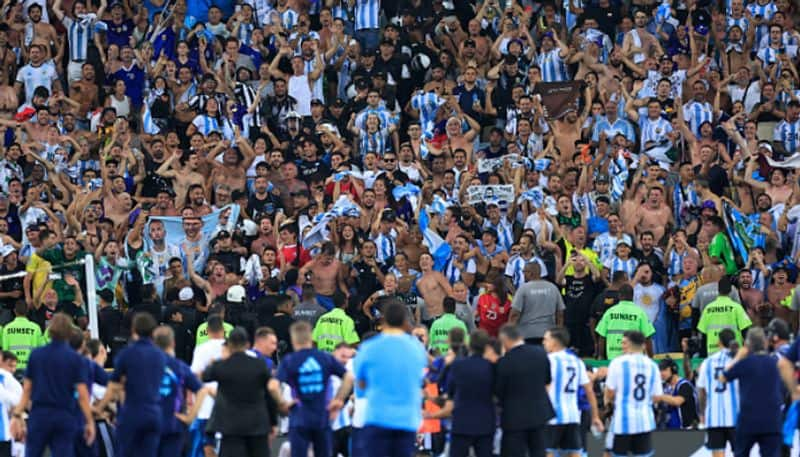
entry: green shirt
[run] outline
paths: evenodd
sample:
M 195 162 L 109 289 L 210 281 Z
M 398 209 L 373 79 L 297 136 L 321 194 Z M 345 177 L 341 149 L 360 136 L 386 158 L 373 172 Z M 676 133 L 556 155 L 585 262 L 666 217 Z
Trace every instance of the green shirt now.
M 726 274 L 731 275 L 737 273 L 737 268 L 732 248 L 728 239 L 722 232 L 718 232 L 712 239 L 708 247 L 708 253 L 710 257 L 719 259 L 725 267 Z
M 649 320 L 646 314 L 641 308 L 631 301 L 620 301 L 617 305 L 611 306 L 603 315 L 595 330 L 598 334 L 606 339 L 606 355 L 607 359 L 611 360 L 622 354 L 622 344 L 623 334 L 627 331 L 638 331 L 643 333 L 645 337 L 649 338 L 656 332 Z
M 209 340 L 208 332 L 207 328 L 208 324 L 207 322 L 202 322 L 198 328 L 196 334 L 196 342 L 195 346 L 198 346 L 203 343 Z M 224 336 L 227 338 L 232 330 L 233 330 L 233 326 L 227 322 L 223 322 Z
M 335 349 L 337 345 L 343 342 L 351 345 L 359 342 L 359 337 L 355 329 L 354 321 L 340 308 L 334 308 L 334 309 L 320 316 L 314 328 L 312 335 L 313 341 L 317 343 L 317 348 L 324 351 L 331 352 Z
M 732 329 L 740 346 L 742 345 L 742 330 L 746 329 L 752 325 L 751 321 L 743 307 L 740 304 L 728 297 L 721 295 L 706 306 L 703 311 L 696 329 L 706 335 L 708 356 L 719 350 L 718 344 L 720 332 L 725 329 Z
M 66 259 L 62 248 L 58 247 L 54 247 L 43 251 L 39 256 L 51 263 L 54 268 L 69 262 L 74 262 L 83 259 L 87 253 L 79 250 L 71 261 Z M 60 302 L 73 302 L 75 299 L 75 291 L 73 287 L 66 283 L 63 278 L 54 280 L 52 284 L 53 288 L 57 293 Z M 66 272 L 70 274 L 80 283 L 84 282 L 85 270 L 83 265 L 74 265 L 69 267 L 65 267 L 61 269 L 62 276 Z
M 430 330 L 430 336 L 429 347 L 438 351 L 442 355 L 446 354 L 449 349 L 448 337 L 450 330 L 457 327 L 462 329 L 467 336 L 469 334 L 465 323 L 454 314 L 445 313 L 434 321 Z
M 13 321 L 6 325 L 2 330 L 2 347 L 3 351 L 9 351 L 15 354 L 18 360 L 17 365 L 18 369 L 22 370 L 26 368 L 28 360 L 32 351 L 38 347 L 42 346 L 47 343 L 39 325 L 31 321 L 25 317 L 16 317 Z

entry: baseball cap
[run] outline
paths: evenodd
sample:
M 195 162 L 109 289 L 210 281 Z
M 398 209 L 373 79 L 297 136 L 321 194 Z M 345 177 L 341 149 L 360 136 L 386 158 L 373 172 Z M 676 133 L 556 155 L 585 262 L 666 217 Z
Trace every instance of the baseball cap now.
M 286 116 L 286 119 L 294 118 L 299 119 L 301 119 L 302 116 L 299 113 L 295 111 L 289 111 Z
M 6 244 L 1 247 L 0 248 L 0 256 L 5 257 L 10 254 L 16 251 L 16 250 L 13 246 L 9 244 Z
M 767 141 L 762 141 L 758 143 L 758 147 L 761 148 L 767 149 L 771 154 L 773 151 L 772 145 Z
M 716 206 L 714 201 L 712 200 L 705 200 L 702 204 L 701 209 L 711 209 L 716 210 Z
M 304 196 L 308 198 L 310 198 L 310 194 L 308 190 L 306 189 L 301 189 L 296 191 L 290 192 L 290 196 Z
M 226 230 L 220 230 L 217 234 L 215 238 L 217 239 L 230 238 L 231 236 L 230 232 Z
M 393 222 L 396 220 L 396 216 L 392 210 L 384 210 L 381 216 L 381 221 L 389 222 Z
M 335 107 L 344 107 L 346 104 L 344 100 L 340 98 L 338 98 L 333 102 L 332 106 Z
M 310 104 L 313 105 L 324 105 L 324 104 L 320 99 L 316 98 L 315 98 L 311 100 Z
M 629 247 L 631 247 L 630 243 L 625 239 L 624 238 L 619 240 L 618 240 L 616 244 L 616 247 L 618 247 L 622 245 Z
M 239 285 L 234 285 L 227 289 L 226 298 L 227 301 L 233 303 L 243 303 L 246 297 L 246 292 L 243 286 Z
M 611 180 L 609 180 L 609 176 L 606 174 L 600 174 L 596 177 L 595 182 L 598 183 L 607 183 Z
M 192 288 L 188 286 L 186 286 L 181 289 L 178 294 L 178 299 L 181 301 L 188 301 L 193 299 L 194 297 L 194 293 Z

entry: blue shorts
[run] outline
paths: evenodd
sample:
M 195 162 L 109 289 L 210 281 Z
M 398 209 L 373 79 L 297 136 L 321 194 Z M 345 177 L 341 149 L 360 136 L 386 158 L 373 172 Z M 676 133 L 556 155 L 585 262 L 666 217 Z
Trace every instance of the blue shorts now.
M 331 311 L 335 306 L 335 304 L 332 296 L 317 294 L 316 297 L 318 304 L 323 307 L 328 311 Z
M 189 437 L 190 443 L 189 452 L 187 457 L 204 457 L 205 455 L 203 448 L 207 446 L 213 446 L 215 442 L 213 434 L 206 433 L 206 426 L 209 419 L 196 419 L 192 424 L 189 430 L 190 435 Z
M 362 429 L 360 439 L 364 449 L 369 449 L 369 455 L 385 457 L 408 457 L 415 454 L 416 433 L 412 431 L 401 430 L 372 426 L 367 426 Z

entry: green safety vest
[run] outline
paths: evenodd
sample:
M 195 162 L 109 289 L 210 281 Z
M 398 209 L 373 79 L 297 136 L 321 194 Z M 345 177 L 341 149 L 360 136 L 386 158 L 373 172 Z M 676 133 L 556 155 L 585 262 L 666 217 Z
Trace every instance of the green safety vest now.
M 753 324 L 742 305 L 728 297 L 721 295 L 706 306 L 702 313 L 697 326 L 698 331 L 706 335 L 707 348 L 707 352 L 709 356 L 716 352 L 720 349 L 718 345 L 719 337 L 719 333 L 725 329 L 731 329 L 734 333 L 737 341 L 741 346 L 742 342 L 742 331 Z
M 598 334 L 606 339 L 606 357 L 610 360 L 622 354 L 622 344 L 623 336 L 626 331 L 632 330 L 642 332 L 647 339 L 654 334 L 655 330 L 644 311 L 634 303 L 630 301 L 622 301 L 606 310 L 597 326 L 595 330 Z
M 313 341 L 317 343 L 317 348 L 324 351 L 332 352 L 341 341 L 351 345 L 360 342 L 359 337 L 355 329 L 354 321 L 341 308 L 335 308 L 319 317 L 313 331 L 312 335 Z
M 209 340 L 207 328 L 208 324 L 207 322 L 202 322 L 198 328 L 196 334 L 196 342 L 195 346 L 198 346 L 203 343 Z M 234 327 L 230 324 L 226 322 L 223 322 L 224 335 L 226 339 Z
M 449 349 L 448 336 L 452 328 L 458 327 L 462 329 L 467 337 L 468 331 L 465 323 L 454 314 L 446 313 L 435 320 L 431 325 L 429 347 L 432 349 L 438 350 L 439 354 L 445 355 Z
M 26 368 L 31 352 L 38 347 L 43 346 L 46 342 L 39 325 L 29 320 L 25 317 L 16 317 L 13 321 L 6 325 L 2 330 L 2 350 L 14 353 L 18 360 L 17 367 L 21 370 Z

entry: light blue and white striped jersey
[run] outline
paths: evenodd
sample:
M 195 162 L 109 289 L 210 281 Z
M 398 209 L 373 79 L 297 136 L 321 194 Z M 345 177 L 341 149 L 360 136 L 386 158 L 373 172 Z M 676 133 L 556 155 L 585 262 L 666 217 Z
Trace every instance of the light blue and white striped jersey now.
M 670 277 L 682 274 L 683 270 L 682 263 L 684 258 L 688 255 L 690 251 L 688 249 L 681 253 L 680 253 L 673 249 L 670 253 L 667 260 L 667 272 Z
M 12 438 L 10 431 L 10 423 L 9 419 L 11 411 L 20 400 L 22 393 L 22 386 L 14 377 L 11 373 L 4 369 L 0 369 L 0 387 L 4 392 L 2 396 L 2 401 L 0 401 L 0 423 L 2 421 L 0 441 L 10 441 Z
M 579 387 L 589 383 L 589 380 L 584 363 L 579 358 L 564 350 L 548 353 L 552 381 L 548 388 L 548 394 L 556 416 L 550 420 L 548 424 L 559 425 L 580 423 L 581 417 L 581 412 L 578 406 L 578 397 Z
M 88 44 L 92 38 L 92 34 L 94 29 L 95 20 L 90 17 L 77 21 L 65 15 L 62 22 L 67 31 L 69 49 L 69 57 L 71 61 L 85 61 L 87 57 Z
M 760 16 L 765 19 L 755 30 L 755 43 L 760 43 L 763 36 L 768 35 L 769 31 L 769 25 L 773 15 L 778 10 L 774 3 L 771 1 L 762 5 L 755 2 L 749 4 L 745 7 L 751 13 L 751 17 Z
M 638 265 L 638 260 L 634 258 L 630 258 L 626 260 L 621 259 L 615 255 L 602 264 L 609 270 L 609 277 L 613 277 L 617 271 L 622 271 L 626 272 L 629 278 L 632 278 L 636 269 Z
M 380 18 L 381 0 L 356 0 L 355 5 L 355 26 L 354 28 L 356 31 L 366 29 L 378 29 L 380 26 L 379 20 Z
M 748 28 L 750 24 L 749 20 L 744 16 L 740 18 L 735 18 L 728 16 L 727 19 L 727 25 L 728 31 L 732 26 L 737 26 L 741 29 L 743 33 L 746 33 Z
M 714 117 L 712 105 L 707 102 L 701 103 L 695 100 L 693 100 L 683 105 L 684 118 L 689 124 L 691 129 L 695 134 L 698 139 L 701 137 L 700 130 L 700 125 L 704 122 L 713 122 Z
M 547 52 L 543 52 L 538 54 L 535 59 L 537 64 L 541 70 L 542 82 L 555 82 L 566 81 L 570 79 L 568 74 L 566 65 L 560 55 L 560 48 L 556 48 Z
M 776 64 L 778 67 L 775 74 L 780 74 L 782 63 L 779 61 L 778 54 L 779 56 L 778 49 L 774 49 L 770 47 L 766 47 L 759 50 L 756 54 L 756 58 L 762 62 L 762 68 L 766 69 L 770 64 Z
M 482 227 L 484 230 L 488 228 L 494 229 L 497 232 L 498 236 L 497 244 L 501 246 L 504 250 L 509 251 L 514 242 L 513 225 L 507 218 L 501 216 L 501 217 L 497 225 L 492 224 L 488 218 L 485 219 Z
M 382 157 L 386 150 L 390 149 L 389 134 L 388 129 L 383 128 L 373 132 L 361 131 L 359 137 L 359 152 L 362 158 L 366 155 L 367 152 L 374 152 L 380 157 Z
M 291 30 L 295 25 L 298 21 L 299 17 L 299 14 L 291 8 L 288 8 L 284 11 L 279 13 L 282 26 L 287 30 Z
M 380 233 L 373 240 L 377 246 L 376 259 L 379 263 L 384 263 L 388 260 L 392 260 L 396 254 L 396 239 L 391 234 L 387 235 Z
M 570 11 L 569 7 L 570 3 L 579 9 L 583 9 L 584 6 L 582 0 L 563 0 L 562 4 L 565 15 L 566 24 L 568 32 L 572 30 L 577 24 L 578 16 Z
M 679 183 L 674 186 L 673 195 L 673 216 L 678 227 L 683 227 L 688 224 L 689 209 L 693 207 L 699 207 L 701 203 L 698 195 L 694 188 L 694 184 L 691 182 L 685 186 Z
M 773 141 L 780 141 L 784 146 L 786 152 L 790 155 L 798 151 L 798 146 L 800 146 L 800 142 L 798 140 L 798 134 L 800 134 L 800 118 L 796 122 L 788 122 L 784 120 L 777 124 L 773 133 Z
M 519 253 L 510 258 L 505 267 L 505 275 L 511 279 L 514 286 L 517 290 L 524 282 L 524 267 L 530 263 L 537 262 L 540 267 L 540 277 L 546 277 L 548 273 L 547 269 L 543 261 L 538 257 L 534 255 L 528 259 L 523 258 Z
M 325 104 L 325 97 L 323 87 L 324 74 L 324 70 L 325 66 L 324 59 L 322 59 L 322 69 L 323 73 L 314 83 L 311 89 L 312 93 L 312 99 L 316 98 L 320 100 Z M 309 75 L 316 69 L 317 61 L 316 57 L 311 59 L 304 61 L 305 65 L 305 73 Z
M 770 275 L 769 273 L 765 274 L 761 270 L 756 268 L 751 268 L 752 283 L 751 287 L 760 291 L 765 292 L 769 283 Z
M 352 426 L 352 420 L 350 414 L 352 400 L 350 400 L 339 412 L 335 418 L 330 421 L 331 430 L 335 431 Z M 327 398 L 333 398 L 340 388 L 342 381 L 340 377 L 336 376 L 330 376 L 328 383 Z
M 446 264 L 443 273 L 452 286 L 455 283 L 462 280 L 462 273 L 472 274 L 474 275 L 477 271 L 476 263 L 474 258 L 471 258 L 463 262 L 464 270 L 462 270 L 455 265 L 456 260 L 457 260 L 455 255 L 452 253 Z
M 433 91 L 423 92 L 425 91 L 418 91 L 411 99 L 411 107 L 414 109 L 419 111 L 419 117 L 421 128 L 423 132 L 428 132 L 432 130 L 439 107 L 447 101 Z
M 252 44 L 252 34 L 255 27 L 253 23 L 240 23 L 238 27 L 236 36 L 242 44 L 249 46 Z
M 345 21 L 349 21 L 352 11 L 347 0 L 337 0 L 334 4 L 331 9 L 331 13 L 333 18 L 339 18 Z
M 592 250 L 596 252 L 598 255 L 600 262 L 604 264 L 615 256 L 617 241 L 624 240 L 631 246 L 633 246 L 633 241 L 630 235 L 622 233 L 621 235 L 615 236 L 611 235 L 609 232 L 605 232 L 596 237 L 592 245 Z
M 52 82 L 58 79 L 58 75 L 52 61 L 48 61 L 37 66 L 29 64 L 19 69 L 16 78 L 16 82 L 23 83 L 26 97 L 25 103 L 31 104 L 34 90 L 39 86 L 44 86 L 52 95 Z
M 192 123 L 202 135 L 207 136 L 210 132 L 216 131 L 222 133 L 222 128 L 220 123 L 217 119 L 212 117 L 205 114 L 203 114 L 195 117 Z
M 635 354 L 624 354 L 612 360 L 609 366 L 606 384 L 606 388 L 615 392 L 614 401 L 614 412 L 611 423 L 610 431 L 616 435 L 626 435 L 652 432 L 656 426 L 653 408 L 653 397 L 662 395 L 663 393 L 659 370 L 656 364 L 644 354 Z
M 643 152 L 647 149 L 646 144 L 648 142 L 652 142 L 658 144 L 668 140 L 667 135 L 673 130 L 670 122 L 659 116 L 656 120 L 652 120 L 648 117 L 640 117 L 639 123 L 641 139 L 640 138 L 641 144 L 640 151 Z
M 739 389 L 738 380 L 725 383 L 719 381 L 719 375 L 725 371 L 726 367 L 732 360 L 727 350 L 720 350 L 703 361 L 698 371 L 697 388 L 705 390 L 707 398 L 704 414 L 706 428 L 735 427 L 739 411 Z
M 602 117 L 595 125 L 593 130 L 592 137 L 593 142 L 600 142 L 600 134 L 603 134 L 609 143 L 617 134 L 621 134 L 633 142 L 637 141 L 634 128 L 632 124 L 626 120 L 618 117 L 612 125 L 606 117 Z

